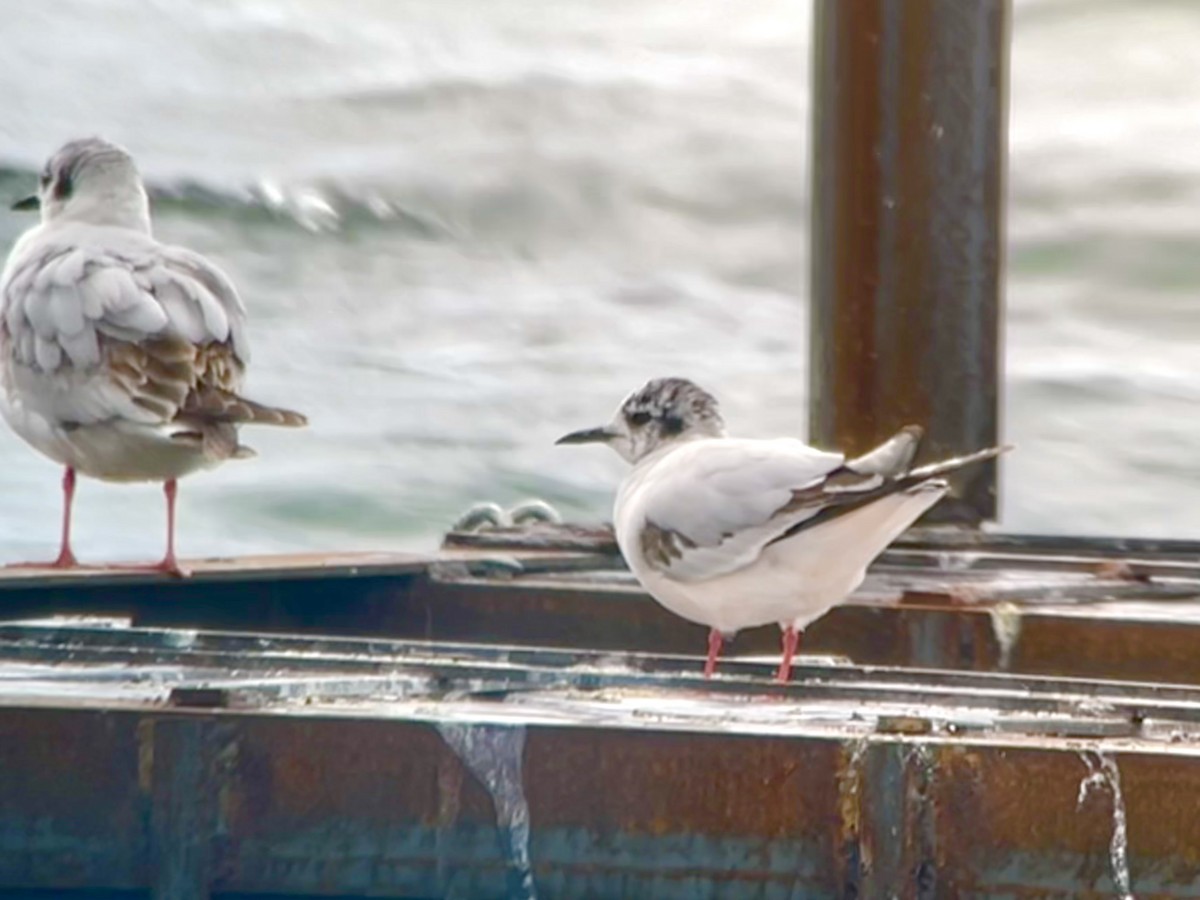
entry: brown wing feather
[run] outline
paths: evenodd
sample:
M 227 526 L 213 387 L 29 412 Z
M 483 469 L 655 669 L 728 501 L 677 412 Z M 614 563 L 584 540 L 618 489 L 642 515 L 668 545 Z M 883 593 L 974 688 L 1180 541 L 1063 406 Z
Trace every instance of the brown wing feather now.
M 177 337 L 164 337 L 136 343 L 104 338 L 107 367 L 111 377 L 124 389 L 136 405 L 181 428 L 171 436 L 180 442 L 194 442 L 215 459 L 252 456 L 254 452 L 238 443 L 237 425 L 250 423 L 297 427 L 307 424 L 306 418 L 297 412 L 263 405 L 239 396 L 235 391 L 243 375 L 243 366 L 229 342 L 214 342 L 199 346 Z
M 307 424 L 306 416 L 294 411 L 263 405 L 240 396 L 236 392 L 236 386 L 240 380 L 242 367 L 227 344 L 212 343 L 198 349 L 195 363 L 196 381 L 180 409 L 180 418 L 237 424 L 244 423 L 266 424 L 289 427 L 299 427 Z
M 135 404 L 169 422 L 174 419 L 197 383 L 196 362 L 196 347 L 181 339 L 165 338 L 133 343 L 102 337 L 109 376 L 122 388 Z

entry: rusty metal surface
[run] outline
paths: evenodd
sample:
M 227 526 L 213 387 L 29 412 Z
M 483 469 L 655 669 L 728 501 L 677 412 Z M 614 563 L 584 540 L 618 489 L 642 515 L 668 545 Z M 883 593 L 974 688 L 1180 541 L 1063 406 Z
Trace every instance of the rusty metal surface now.
M 0 578 L 0 597 L 6 618 L 68 613 L 128 616 L 137 624 L 282 633 L 366 635 L 696 655 L 706 646 L 702 629 L 673 616 L 648 599 L 621 564 L 607 530 L 571 529 L 566 549 L 556 546 L 555 529 L 542 528 L 523 534 L 504 532 L 449 536 L 450 546 L 429 560 L 387 555 L 259 559 L 241 570 L 237 561 L 224 561 L 186 581 L 146 575 Z M 984 534 L 968 530 L 928 530 L 911 534 L 883 555 L 860 592 L 807 629 L 804 650 L 845 656 L 864 664 L 900 665 L 1200 684 L 1200 546 L 1196 542 L 1057 538 Z M 729 650 L 733 654 L 778 654 L 778 631 L 765 628 L 742 632 Z
M 31 586 L 42 588 L 105 587 L 150 584 L 185 586 L 195 584 L 218 584 L 230 581 L 284 582 L 318 578 L 353 577 L 363 572 L 379 575 L 403 576 L 423 573 L 434 562 L 470 564 L 481 555 L 466 544 L 460 547 L 448 547 L 435 554 L 388 552 L 355 552 L 286 554 L 185 560 L 191 575 L 185 579 L 142 569 L 121 569 L 119 564 L 65 570 L 29 567 L 10 568 L 0 564 L 0 590 L 18 590 Z M 535 546 L 526 547 L 521 554 L 529 563 L 550 568 L 567 569 L 596 564 L 595 553 L 573 552 L 563 536 L 572 530 L 567 528 L 555 532 L 554 545 L 548 552 Z
M 810 332 L 810 437 L 815 443 L 862 452 L 910 422 L 928 429 L 922 458 L 942 458 L 997 444 L 1003 244 L 1003 219 L 1010 0 L 817 0 L 814 31 L 812 326 Z M 994 463 L 967 469 L 956 482 L 961 493 L 935 507 L 928 520 L 976 522 L 996 517 Z
M 1189 588 L 1190 600 L 1137 603 L 1020 606 L 1011 596 L 998 607 L 982 601 L 968 607 L 939 596 L 900 605 L 884 605 L 863 596 L 836 608 L 805 630 L 804 652 L 845 656 L 861 664 L 900 665 L 1200 684 L 1200 602 Z M 699 658 L 706 644 L 706 630 L 667 613 L 638 591 L 538 582 L 461 581 L 430 584 L 414 595 L 403 622 L 393 620 L 391 633 L 434 638 L 575 647 L 584 643 L 601 649 L 686 654 Z M 775 655 L 779 653 L 779 629 L 763 628 L 741 631 L 725 655 Z M 1123 590 L 1126 585 L 1110 584 L 1105 590 Z
M 804 646 L 811 652 L 841 654 L 864 663 L 1200 683 L 1200 656 L 1193 651 L 1200 634 L 1200 543 L 1193 541 L 994 534 L 971 529 L 913 529 L 880 557 L 863 587 L 844 604 L 813 624 L 806 632 Z M 501 579 L 485 575 L 446 577 L 424 586 L 413 601 L 424 608 L 428 636 L 450 638 L 449 621 L 464 626 L 453 637 L 485 641 L 490 631 L 509 641 L 575 645 L 583 634 L 593 646 L 695 654 L 704 646 L 703 629 L 682 622 L 649 603 L 629 579 L 608 570 L 590 576 L 532 572 Z M 504 530 L 447 536 L 447 545 L 512 554 L 528 544 L 544 549 L 553 546 L 553 529 L 543 527 L 530 534 Z M 741 633 L 731 653 L 778 653 L 777 630 L 766 628 Z M 610 531 L 594 528 L 589 546 L 573 528 L 570 546 L 576 551 L 612 552 Z
M 744 663 L 710 686 L 690 673 L 689 660 L 377 641 L 257 637 L 75 624 L 0 628 L 0 889 L 151 891 L 160 898 L 263 893 L 294 896 L 493 897 L 1098 897 L 1115 895 L 1123 877 L 1139 898 L 1193 896 L 1200 877 L 1200 820 L 1193 814 L 1200 785 L 1200 689 L 809 664 L 786 689 L 769 682 L 770 666 Z M 174 708 L 166 700 L 179 688 L 222 690 L 228 704 L 217 709 Z

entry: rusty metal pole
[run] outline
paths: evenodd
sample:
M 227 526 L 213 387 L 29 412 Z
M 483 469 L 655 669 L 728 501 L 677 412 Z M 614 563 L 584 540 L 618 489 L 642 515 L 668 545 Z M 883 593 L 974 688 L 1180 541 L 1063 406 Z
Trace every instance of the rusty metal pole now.
M 997 442 L 1001 364 L 1000 341 L 1010 0 L 816 0 L 814 37 L 811 391 L 810 437 L 814 443 L 862 452 L 910 421 L 928 429 L 922 457 L 932 459 L 971 451 Z M 996 514 L 996 469 L 990 464 L 964 470 L 952 497 L 936 507 L 930 519 L 976 524 Z

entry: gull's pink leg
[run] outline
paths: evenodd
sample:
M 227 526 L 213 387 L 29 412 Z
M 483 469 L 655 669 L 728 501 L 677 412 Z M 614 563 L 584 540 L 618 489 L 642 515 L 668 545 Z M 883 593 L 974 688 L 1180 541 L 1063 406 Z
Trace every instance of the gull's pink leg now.
M 783 630 L 782 641 L 782 657 L 780 666 L 776 674 L 776 680 L 780 682 L 787 682 L 790 678 L 793 658 L 798 648 L 802 632 L 790 625 Z
M 164 572 L 186 578 L 191 573 L 179 566 L 175 552 L 175 513 L 177 493 L 177 479 L 170 479 L 164 483 L 164 492 L 167 503 L 167 544 L 165 556 L 161 562 L 154 567 Z
M 60 549 L 60 553 L 52 565 L 56 568 L 72 568 L 78 566 L 78 562 L 72 551 L 70 541 L 73 500 L 76 486 L 76 473 L 73 467 L 66 467 L 64 473 L 62 481 L 63 497 L 63 507 Z
M 4 568 L 43 568 L 70 569 L 80 567 L 78 562 L 72 551 L 70 541 L 73 500 L 76 483 L 76 473 L 72 467 L 66 467 L 62 478 L 63 506 L 60 546 L 60 553 L 54 561 L 47 563 L 34 563 L 26 562 L 9 564 Z
M 724 640 L 723 635 L 716 628 L 710 630 L 708 641 L 708 652 L 704 669 L 704 678 L 711 678 L 715 671 L 718 658 L 722 649 Z

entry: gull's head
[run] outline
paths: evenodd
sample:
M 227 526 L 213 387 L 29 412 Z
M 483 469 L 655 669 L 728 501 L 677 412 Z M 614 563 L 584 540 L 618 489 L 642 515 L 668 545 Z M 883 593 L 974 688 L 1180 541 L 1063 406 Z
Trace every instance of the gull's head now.
M 603 443 L 608 445 L 627 461 L 634 463 L 663 446 L 700 437 L 719 437 L 724 435 L 724 424 L 715 398 L 691 381 L 681 378 L 664 378 L 651 381 L 625 399 L 608 425 L 569 433 L 559 439 L 557 444 Z
M 38 194 L 14 204 L 14 209 L 41 209 L 42 222 L 73 221 L 99 225 L 113 225 L 149 231 L 149 213 L 148 200 L 140 175 L 132 158 L 123 148 L 97 137 L 69 141 L 50 157 L 41 173 Z

